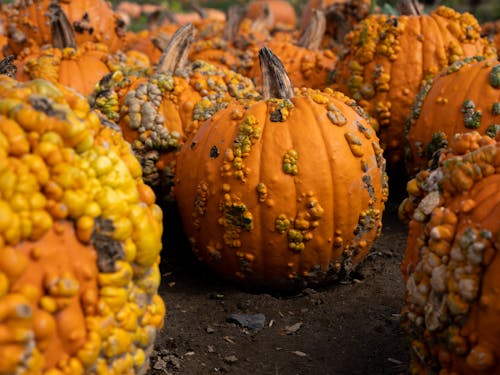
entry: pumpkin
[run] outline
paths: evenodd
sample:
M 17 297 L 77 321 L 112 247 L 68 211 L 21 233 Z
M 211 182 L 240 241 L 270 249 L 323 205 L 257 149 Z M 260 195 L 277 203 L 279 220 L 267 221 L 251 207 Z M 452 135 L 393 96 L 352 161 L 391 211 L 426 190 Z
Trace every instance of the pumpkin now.
M 130 51 L 126 54 L 122 52 L 110 53 L 106 45 L 99 43 L 85 42 L 77 46 L 74 33 L 62 8 L 57 5 L 52 5 L 50 15 L 52 30 L 52 46 L 47 46 L 29 54 L 26 58 L 17 60 L 18 73 L 17 79 L 23 81 L 39 78 L 45 79 L 71 87 L 86 96 L 92 92 L 97 82 L 104 76 L 112 71 L 121 70 L 141 70 L 148 71 L 150 64 L 146 55 L 135 51 Z
M 385 162 L 376 137 L 356 103 L 339 92 L 304 89 L 294 91 L 281 62 L 266 46 L 260 52 L 263 69 L 264 100 L 246 104 L 234 103 L 216 113 L 185 142 L 178 154 L 175 181 L 175 193 L 184 228 L 197 258 L 218 276 L 251 288 L 263 288 L 274 290 L 294 290 L 344 277 L 363 260 L 381 229 L 381 219 L 388 193 L 384 170 Z
M 410 219 L 408 240 L 402 266 L 402 274 L 406 285 L 402 323 L 409 337 L 410 349 L 410 374 L 434 373 L 447 374 L 495 374 L 500 372 L 500 327 L 498 323 L 499 297 L 499 287 L 498 276 L 500 261 L 497 253 L 500 248 L 500 194 L 500 136 L 495 139 L 472 132 L 454 135 L 446 149 L 442 150 L 439 164 L 433 169 L 421 170 L 408 185 L 408 197 L 404 204 L 403 216 Z
M 409 10 L 398 16 L 375 14 L 369 16 L 358 24 L 346 37 L 344 42 L 348 52 L 341 56 L 336 65 L 336 88 L 355 99 L 375 121 L 373 126 L 377 129 L 390 171 L 404 169 L 404 146 L 405 122 L 410 113 L 412 104 L 424 81 L 439 73 L 443 68 L 454 62 L 463 58 L 478 55 L 493 57 L 495 52 L 487 39 L 480 37 L 480 27 L 476 19 L 469 13 L 459 13 L 448 7 L 440 6 L 428 14 L 418 14 L 416 8 L 404 7 L 404 0 L 402 7 Z
M 9 53 L 18 54 L 25 47 L 32 48 L 33 45 L 41 46 L 51 43 L 50 13 L 53 6 L 60 6 L 69 19 L 70 24 L 74 30 L 77 45 L 87 41 L 105 43 L 111 52 L 115 52 L 121 48 L 123 38 L 125 34 L 123 21 L 113 11 L 109 2 L 105 0 L 19 0 L 5 7 L 9 21 L 8 35 L 9 39 Z
M 251 80 L 229 70 L 219 69 L 202 61 L 187 63 L 187 56 L 194 33 L 194 25 L 188 24 L 178 29 L 171 38 L 153 75 L 127 75 L 120 71 L 103 78 L 90 98 L 93 107 L 99 110 L 111 121 L 116 121 L 122 130 L 126 140 L 130 142 L 143 167 L 145 181 L 156 189 L 164 197 L 168 196 L 169 187 L 172 182 L 170 178 L 175 165 L 175 153 L 189 133 L 195 132 L 200 123 L 208 118 L 234 98 L 241 99 L 259 98 L 260 94 L 256 91 Z
M 155 194 L 141 179 L 141 169 L 128 144 L 119 133 L 102 125 L 95 113 L 90 111 L 86 99 L 72 90 L 38 79 L 23 84 L 3 75 L 0 79 L 0 330 L 0 374 L 92 374 L 96 373 L 145 374 L 157 331 L 163 324 L 165 306 L 157 292 L 160 280 L 159 255 L 162 245 L 162 211 L 155 203 Z
M 6 75 L 12 78 L 14 78 L 17 72 L 17 68 L 15 64 L 14 63 L 14 57 L 15 56 L 11 55 L 7 57 L 6 57 L 1 60 L 0 61 L 0 75 Z
M 297 87 L 305 86 L 316 89 L 322 89 L 328 86 L 332 83 L 335 64 L 337 60 L 337 56 L 329 49 L 324 50 L 320 50 L 320 44 L 325 30 L 326 20 L 323 12 L 315 10 L 309 26 L 304 32 L 296 43 L 290 42 L 285 42 L 272 38 L 266 45 L 282 62 L 289 73 L 289 77 L 293 85 Z M 261 76 L 260 61 L 256 55 L 252 68 L 247 75 L 253 79 L 257 86 L 260 86 Z
M 407 122 L 407 145 L 406 164 L 409 174 L 413 175 L 421 169 L 425 168 L 436 150 L 445 146 L 454 134 L 475 130 L 482 134 L 487 134 L 493 137 L 500 131 L 500 62 L 496 59 L 486 59 L 482 57 L 472 57 L 454 63 L 424 85 L 415 102 Z

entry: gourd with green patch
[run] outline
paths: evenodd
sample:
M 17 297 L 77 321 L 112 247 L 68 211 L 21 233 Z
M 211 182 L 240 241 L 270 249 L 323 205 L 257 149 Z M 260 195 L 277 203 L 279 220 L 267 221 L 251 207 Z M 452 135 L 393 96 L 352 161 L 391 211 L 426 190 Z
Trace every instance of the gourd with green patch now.
M 496 133 L 500 131 L 500 62 L 496 59 L 486 59 L 482 57 L 473 57 L 455 62 L 445 69 L 437 76 L 426 83 L 417 97 L 407 122 L 406 137 L 407 137 L 406 166 L 409 174 L 413 176 L 421 169 L 425 169 L 432 160 L 434 152 L 446 145 L 456 133 L 461 133 L 474 130 L 480 133 L 495 137 Z
M 281 62 L 267 47 L 260 49 L 262 65 L 264 99 L 247 105 L 235 103 L 216 113 L 198 129 L 197 133 L 186 141 L 178 154 L 175 181 L 175 194 L 186 234 L 198 259 L 219 276 L 250 287 L 280 290 L 290 290 L 342 278 L 356 267 L 366 256 L 381 230 L 381 221 L 388 190 L 385 172 L 385 161 L 375 133 L 371 128 L 362 109 L 353 101 L 340 92 L 305 89 L 294 91 Z

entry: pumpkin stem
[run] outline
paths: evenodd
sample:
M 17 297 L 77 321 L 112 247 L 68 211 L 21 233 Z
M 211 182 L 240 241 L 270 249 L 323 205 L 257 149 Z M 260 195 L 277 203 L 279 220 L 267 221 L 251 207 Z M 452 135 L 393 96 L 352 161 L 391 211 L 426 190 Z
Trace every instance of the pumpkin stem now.
M 228 8 L 226 15 L 226 22 L 223 33 L 222 39 L 226 41 L 233 41 L 238 32 L 241 23 L 245 16 L 246 11 L 245 7 L 238 5 L 233 5 Z
M 263 98 L 266 100 L 271 98 L 288 99 L 294 97 L 294 89 L 291 81 L 287 74 L 285 69 L 282 63 L 279 59 L 269 48 L 264 46 L 259 51 L 259 55 L 260 67 L 262 72 L 262 76 Z
M 166 9 L 157 9 L 148 15 L 147 20 L 147 25 L 148 29 L 152 30 L 153 29 L 160 28 L 163 23 L 167 20 L 170 24 L 179 24 L 177 17 L 173 13 Z
M 401 15 L 411 16 L 414 15 L 421 15 L 420 7 L 418 1 L 419 0 L 399 0 L 397 4 L 397 8 L 400 16 Z
M 300 37 L 298 42 L 298 46 L 309 49 L 310 50 L 315 51 L 320 49 L 323 38 L 326 28 L 326 20 L 325 13 L 322 11 L 317 9 L 313 9 L 311 18 L 310 22 Z
M 189 6 L 199 15 L 201 19 L 208 19 L 208 14 L 206 10 L 200 6 L 196 4 L 192 3 L 189 3 Z
M 187 63 L 189 50 L 193 40 L 195 32 L 194 26 L 189 22 L 181 27 L 173 34 L 168 43 L 163 50 L 162 55 L 155 70 L 156 73 L 174 72 L 178 69 L 185 67 Z
M 345 36 L 350 30 L 350 26 L 342 8 L 339 4 L 333 4 L 325 9 L 325 15 L 329 23 L 335 25 L 335 35 L 332 36 L 336 42 L 342 42 Z
M 262 13 L 260 13 L 258 17 L 253 20 L 250 27 L 250 32 L 264 32 L 268 30 L 268 28 L 274 24 L 274 15 L 270 6 L 268 2 L 266 2 L 263 9 Z
M 0 74 L 6 75 L 11 78 L 15 78 L 15 76 L 17 72 L 17 68 L 15 64 L 14 63 L 14 59 L 15 59 L 14 55 L 10 55 L 0 60 Z
M 69 20 L 59 4 L 53 1 L 48 8 L 48 15 L 50 22 L 52 43 L 53 47 L 60 49 L 68 48 L 72 48 L 76 49 L 77 45 L 73 29 Z

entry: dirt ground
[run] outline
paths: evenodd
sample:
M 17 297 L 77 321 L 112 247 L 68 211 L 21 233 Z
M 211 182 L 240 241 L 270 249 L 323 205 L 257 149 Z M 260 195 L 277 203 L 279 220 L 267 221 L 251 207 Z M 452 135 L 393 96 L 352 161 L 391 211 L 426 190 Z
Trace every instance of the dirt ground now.
M 155 349 L 152 355 L 149 375 L 172 374 L 203 374 L 272 375 L 405 374 L 408 362 L 408 348 L 404 333 L 399 325 L 399 316 L 403 303 L 403 286 L 399 269 L 406 241 L 406 226 L 397 220 L 397 206 L 403 195 L 392 193 L 384 214 L 382 235 L 375 243 L 371 252 L 349 280 L 318 289 L 307 289 L 297 295 L 279 296 L 251 293 L 220 281 L 194 260 L 186 249 L 176 244 L 176 250 L 164 254 L 161 267 L 163 276 L 160 292 L 167 306 L 165 325 L 157 337 Z M 227 319 L 233 313 L 248 314 L 264 314 L 265 322 L 262 329 L 248 329 Z M 165 229 L 179 232 L 174 214 Z

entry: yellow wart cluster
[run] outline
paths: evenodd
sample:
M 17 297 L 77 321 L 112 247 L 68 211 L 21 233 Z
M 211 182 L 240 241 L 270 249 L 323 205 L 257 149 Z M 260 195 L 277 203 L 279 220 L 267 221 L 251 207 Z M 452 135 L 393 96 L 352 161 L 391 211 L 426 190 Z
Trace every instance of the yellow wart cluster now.
M 74 92 L 40 79 L 21 84 L 1 75 L 0 84 L 0 329 L 0 374 L 144 374 L 147 368 L 147 358 L 152 347 L 157 329 L 162 326 L 165 310 L 162 299 L 156 294 L 160 280 L 158 265 L 162 230 L 162 213 L 150 188 L 142 182 L 140 165 L 119 133 L 102 126 L 96 114 L 91 112 L 85 99 Z
M 293 251 L 299 253 L 305 249 L 305 243 L 313 238 L 313 234 L 312 231 L 319 226 L 320 220 L 324 213 L 324 209 L 319 203 L 317 198 L 312 193 L 308 193 L 302 210 L 298 211 L 295 218 L 289 218 L 284 214 L 280 214 L 275 221 L 275 228 L 278 233 L 282 234 L 286 233 L 288 244 L 288 248 Z

